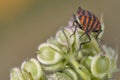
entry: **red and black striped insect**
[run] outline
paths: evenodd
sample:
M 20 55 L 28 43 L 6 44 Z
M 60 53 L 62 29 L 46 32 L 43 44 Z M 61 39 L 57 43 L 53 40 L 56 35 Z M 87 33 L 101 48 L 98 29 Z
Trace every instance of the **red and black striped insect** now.
M 97 34 L 95 38 L 98 39 L 99 34 L 102 32 L 101 25 L 101 24 L 98 18 L 91 12 L 87 10 L 85 10 L 80 7 L 79 7 L 77 11 L 77 15 L 73 14 L 73 26 L 75 26 L 75 29 L 72 35 L 76 34 L 75 33 L 77 28 L 79 28 L 85 32 L 80 36 L 80 39 L 83 35 L 87 35 L 89 39 L 90 40 L 86 42 L 82 42 L 80 45 L 80 50 L 82 45 L 90 42 L 91 41 L 91 37 L 88 35 L 92 32 L 96 32 Z

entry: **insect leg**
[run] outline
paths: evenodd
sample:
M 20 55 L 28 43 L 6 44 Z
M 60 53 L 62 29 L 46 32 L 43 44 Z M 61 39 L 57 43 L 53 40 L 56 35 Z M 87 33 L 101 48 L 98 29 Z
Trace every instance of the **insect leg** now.
M 83 37 L 85 34 L 84 32 L 79 38 L 79 39 Z
M 96 38 L 97 42 L 99 45 L 99 46 L 104 54 L 106 54 L 106 53 L 103 47 L 101 46 L 105 43 L 102 39 L 98 38 L 100 33 L 103 31 L 101 30 L 99 30 L 95 38 Z M 100 41 L 101 42 L 98 41 L 99 39 Z
M 79 24 L 77 21 L 75 14 L 73 14 L 73 26 L 75 26 L 75 30 L 74 31 L 70 36 L 71 38 L 74 34 L 75 35 L 77 28 L 78 23 Z
M 103 30 L 99 30 L 95 38 L 98 39 L 99 36 L 102 31 Z
M 75 26 L 75 30 L 74 31 L 70 36 L 70 37 L 74 35 L 75 35 L 77 28 L 77 27 L 81 29 L 82 29 L 82 27 L 77 20 L 76 16 L 75 15 L 74 13 L 73 15 L 73 26 Z
M 77 15 L 73 14 L 73 26 L 75 26 L 81 29 L 82 29 L 82 25 L 79 23 L 77 18 L 79 18 L 75 16 Z
M 95 38 L 97 41 L 100 40 L 100 43 L 103 44 L 105 43 L 102 39 L 98 38 L 100 34 L 102 31 L 101 29 L 100 32 L 99 30 Z
M 87 35 L 89 40 L 85 42 L 80 43 L 80 47 L 79 50 L 81 50 L 83 44 L 85 44 L 91 42 L 91 36 L 90 38 L 89 34 L 85 34 Z M 85 33 L 82 35 L 83 36 Z

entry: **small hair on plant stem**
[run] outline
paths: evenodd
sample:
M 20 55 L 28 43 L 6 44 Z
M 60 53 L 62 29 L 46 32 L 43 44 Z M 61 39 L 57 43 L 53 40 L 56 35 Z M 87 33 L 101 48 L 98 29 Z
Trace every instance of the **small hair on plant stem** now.
M 68 38 L 65 32 L 64 31 L 64 27 L 62 27 L 61 30 L 63 33 L 67 41 L 68 49 L 67 53 L 68 52 L 71 50 L 70 47 L 70 43 Z

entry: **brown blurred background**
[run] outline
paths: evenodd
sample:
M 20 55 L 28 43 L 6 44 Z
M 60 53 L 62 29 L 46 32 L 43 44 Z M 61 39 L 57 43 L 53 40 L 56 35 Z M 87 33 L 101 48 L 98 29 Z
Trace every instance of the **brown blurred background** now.
M 116 43 L 119 47 L 120 45 L 120 19 L 120 0 L 6 0 L 0 0 L 0 80 L 9 80 L 9 73 L 12 67 L 20 67 L 21 63 L 28 58 L 29 59 L 32 57 L 36 57 L 36 53 L 38 45 L 41 43 L 46 41 L 50 36 L 54 36 L 57 30 L 62 26 L 66 26 L 73 13 L 76 13 L 76 11 L 79 5 L 85 9 L 91 10 L 93 12 L 99 17 L 102 12 L 104 14 L 105 32 L 103 38 L 105 42 L 114 48 L 116 48 Z M 119 78 L 120 73 L 116 73 L 114 77 L 115 77 L 119 80 L 120 76 Z M 120 61 L 118 61 L 118 64 L 120 68 Z

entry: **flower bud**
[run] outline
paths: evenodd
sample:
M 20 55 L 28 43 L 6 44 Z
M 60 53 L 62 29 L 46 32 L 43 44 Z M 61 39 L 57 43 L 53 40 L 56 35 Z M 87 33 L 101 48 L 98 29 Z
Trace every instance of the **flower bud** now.
M 55 64 L 51 65 L 42 65 L 44 70 L 48 71 L 49 72 L 54 72 L 64 70 L 65 66 L 66 68 L 66 63 L 68 63 L 64 60 L 61 61 Z
M 19 69 L 20 68 L 13 68 L 10 72 L 10 80 L 27 80 L 25 78 Z
M 66 74 L 64 73 L 62 73 L 58 72 L 54 74 L 54 76 L 55 80 L 72 80 L 72 78 Z
M 59 48 L 54 45 L 48 43 L 44 43 L 40 45 L 38 49 L 39 50 L 38 53 L 37 57 L 41 64 L 46 65 L 52 65 L 57 63 L 62 60 L 62 56 L 56 51 L 60 51 Z
M 91 71 L 93 75 L 97 78 L 103 79 L 101 78 L 103 78 L 109 73 L 110 73 L 111 66 L 111 62 L 109 57 L 105 55 L 100 54 L 96 56 L 95 56 L 92 61 L 91 66 Z
M 41 79 L 43 76 L 43 74 L 41 66 L 37 60 L 33 58 L 28 61 L 23 62 L 21 68 L 22 72 L 25 77 L 26 80 L 41 80 Z
M 63 28 L 63 31 L 62 30 L 60 30 L 56 33 L 56 39 L 61 45 L 68 46 L 69 44 L 73 44 L 74 41 L 74 37 L 73 36 L 71 36 L 73 32 L 72 30 L 72 28 L 68 27 Z M 67 38 L 69 39 L 67 40 Z M 65 31 L 63 32 L 63 31 Z M 65 34 L 64 33 L 65 32 Z M 68 37 L 66 38 L 66 37 Z M 70 36 L 71 36 L 71 37 Z
M 75 70 L 68 68 L 69 69 L 65 69 L 64 72 L 65 73 L 69 76 L 70 76 L 72 80 L 79 80 L 78 74 L 75 72 Z

